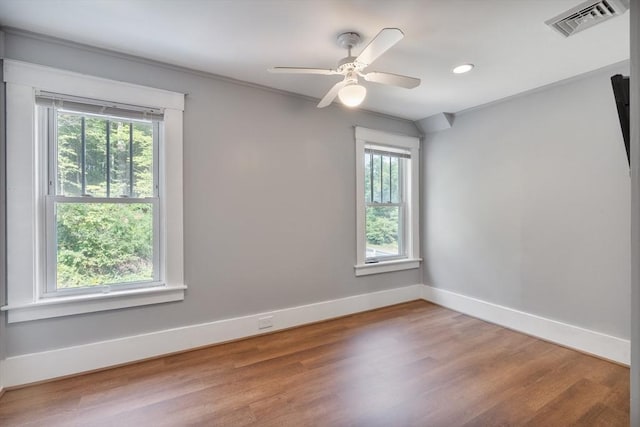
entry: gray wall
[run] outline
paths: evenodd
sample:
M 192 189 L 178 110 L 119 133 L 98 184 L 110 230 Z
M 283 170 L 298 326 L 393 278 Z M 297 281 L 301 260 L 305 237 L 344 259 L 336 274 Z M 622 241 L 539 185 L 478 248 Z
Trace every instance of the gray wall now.
M 630 177 L 609 77 L 615 73 L 630 74 L 627 62 L 529 93 L 457 115 L 452 129 L 428 135 L 424 147 L 423 208 L 423 239 L 425 246 L 424 283 L 494 303 L 623 338 L 629 338 L 630 258 Z
M 6 33 L 6 57 L 118 80 L 187 93 L 184 120 L 184 165 L 185 275 L 188 288 L 186 299 L 181 302 L 7 325 L 4 340 L 9 356 L 62 347 L 316 302 L 422 282 L 422 271 L 414 270 L 355 278 L 353 269 L 356 253 L 355 230 L 355 148 L 352 126 L 357 125 L 414 135 L 418 132 L 411 122 L 335 106 L 320 110 L 315 108 L 315 101 L 99 51 L 13 33 Z

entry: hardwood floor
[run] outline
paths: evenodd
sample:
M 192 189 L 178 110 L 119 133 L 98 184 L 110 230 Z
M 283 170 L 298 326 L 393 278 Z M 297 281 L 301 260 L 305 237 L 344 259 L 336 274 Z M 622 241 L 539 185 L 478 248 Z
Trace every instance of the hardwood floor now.
M 413 426 L 629 426 L 629 369 L 484 322 L 423 301 L 417 301 L 308 326 L 90 374 L 6 392 L 0 400 L 0 425 L 69 426 Z

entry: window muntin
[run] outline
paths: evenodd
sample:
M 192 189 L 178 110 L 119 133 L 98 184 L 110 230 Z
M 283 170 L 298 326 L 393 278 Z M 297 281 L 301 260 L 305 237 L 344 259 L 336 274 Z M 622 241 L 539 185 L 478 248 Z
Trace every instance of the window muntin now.
M 67 110 L 54 106 L 39 106 L 39 112 L 45 119 L 42 134 L 45 138 L 49 157 L 48 190 L 46 201 L 46 279 L 42 296 L 57 296 L 65 294 L 88 293 L 153 286 L 160 282 L 160 258 L 158 168 L 159 121 L 140 120 Z
M 369 145 L 365 148 L 364 157 L 365 223 L 366 247 L 365 262 L 370 263 L 407 257 L 406 243 L 406 222 L 405 171 L 407 167 L 407 160 L 410 156 L 409 152 L 391 151 L 382 146 Z

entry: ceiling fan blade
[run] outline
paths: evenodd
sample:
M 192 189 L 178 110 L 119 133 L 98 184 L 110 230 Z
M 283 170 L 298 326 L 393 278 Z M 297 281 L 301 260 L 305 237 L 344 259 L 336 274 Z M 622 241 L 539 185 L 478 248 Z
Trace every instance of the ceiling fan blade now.
M 355 61 L 365 65 L 366 66 L 372 64 L 376 59 L 402 39 L 404 36 L 403 32 L 397 28 L 383 28 L 376 36 L 364 49 L 356 59 Z
M 369 72 L 363 76 L 366 81 L 368 81 L 387 85 L 391 85 L 405 88 L 410 89 L 414 88 L 420 85 L 421 81 L 420 79 L 391 73 L 379 72 Z
M 273 67 L 268 69 L 269 72 L 274 73 L 283 73 L 306 74 L 314 74 L 327 75 L 340 74 L 336 70 L 330 69 L 306 68 L 294 67 Z
M 337 95 L 341 88 L 347 84 L 346 79 L 335 84 L 327 93 L 322 99 L 317 106 L 319 108 L 323 108 L 331 104 Z

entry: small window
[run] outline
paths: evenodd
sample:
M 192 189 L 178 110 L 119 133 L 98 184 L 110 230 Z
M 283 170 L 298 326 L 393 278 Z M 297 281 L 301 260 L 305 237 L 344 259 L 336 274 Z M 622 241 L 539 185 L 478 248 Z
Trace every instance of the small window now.
M 393 134 L 357 127 L 356 131 L 357 173 L 357 186 L 358 196 L 357 205 L 358 231 L 356 275 L 371 274 L 419 267 L 418 194 L 418 183 L 419 177 L 418 162 L 419 142 L 417 138 Z
M 46 246 L 46 277 L 43 297 L 153 286 L 161 281 L 159 216 L 158 159 L 161 116 L 151 111 L 126 110 L 121 106 L 87 104 L 50 94 L 36 98 L 41 125 L 40 134 L 48 156 L 45 236 Z M 153 117 L 145 120 L 145 114 Z

